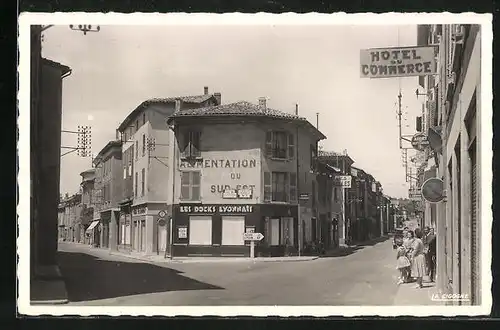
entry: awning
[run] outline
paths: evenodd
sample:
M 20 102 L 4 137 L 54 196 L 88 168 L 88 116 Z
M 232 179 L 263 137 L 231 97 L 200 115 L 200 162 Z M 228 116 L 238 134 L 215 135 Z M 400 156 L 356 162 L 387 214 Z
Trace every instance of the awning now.
M 92 230 L 96 227 L 99 222 L 100 221 L 93 221 L 89 227 L 87 228 L 86 232 L 88 232 Z

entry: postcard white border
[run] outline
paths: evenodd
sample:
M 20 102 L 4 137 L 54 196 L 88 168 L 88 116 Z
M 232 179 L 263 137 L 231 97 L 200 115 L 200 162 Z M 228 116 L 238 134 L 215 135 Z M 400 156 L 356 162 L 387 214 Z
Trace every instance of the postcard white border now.
M 137 13 L 131 14 L 105 13 L 21 13 L 19 20 L 19 115 L 18 119 L 19 131 L 18 149 L 19 155 L 19 168 L 18 183 L 19 187 L 18 222 L 19 234 L 17 242 L 19 261 L 17 274 L 19 279 L 18 294 L 18 312 L 27 315 L 74 315 L 89 316 L 93 315 L 172 316 L 202 316 L 207 315 L 230 316 L 347 316 L 423 316 L 490 315 L 492 302 L 491 291 L 491 248 L 482 248 L 482 305 L 478 306 L 215 306 L 194 307 L 190 306 L 160 307 L 152 306 L 118 306 L 114 307 L 57 305 L 53 306 L 31 306 L 29 296 L 29 253 L 30 230 L 29 226 L 30 212 L 29 198 L 30 194 L 30 110 L 30 73 L 29 69 L 30 57 L 30 25 L 67 25 L 81 23 L 105 26 L 110 25 L 267 25 L 398 25 L 425 24 L 481 24 L 482 56 L 481 68 L 482 154 L 482 234 L 483 246 L 489 247 L 491 241 L 492 205 L 492 173 L 487 166 L 492 163 L 492 42 L 493 38 L 491 14 L 464 13 L 460 14 L 444 13 L 422 13 L 348 14 L 344 13 L 324 14 L 313 13 L 303 14 L 288 13 L 280 14 L 259 13 L 255 14 L 229 13 L 225 14 L 185 13 L 155 14 Z

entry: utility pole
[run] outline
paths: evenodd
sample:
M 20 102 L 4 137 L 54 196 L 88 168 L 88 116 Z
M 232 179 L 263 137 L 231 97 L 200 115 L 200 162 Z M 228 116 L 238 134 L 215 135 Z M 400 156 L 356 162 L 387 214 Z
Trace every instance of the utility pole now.
M 402 143 L 402 129 L 401 118 L 402 114 L 401 107 L 401 101 L 402 97 L 401 90 L 398 95 L 398 117 L 399 135 L 399 145 L 401 150 L 403 148 Z

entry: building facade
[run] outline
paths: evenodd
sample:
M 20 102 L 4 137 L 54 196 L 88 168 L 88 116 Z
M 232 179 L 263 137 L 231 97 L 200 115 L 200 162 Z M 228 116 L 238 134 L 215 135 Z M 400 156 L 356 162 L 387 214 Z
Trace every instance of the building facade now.
M 122 185 L 123 181 L 122 144 L 122 140 L 112 140 L 105 146 L 94 159 L 94 167 L 96 168 L 95 189 L 95 196 L 94 219 L 98 219 L 100 229 L 99 246 L 117 251 L 118 243 L 119 209 L 118 203 L 122 201 L 123 191 Z
M 249 252 L 249 242 L 244 240 L 243 233 L 248 232 L 263 233 L 264 239 L 256 244 L 256 255 L 267 256 L 294 254 L 313 238 L 314 198 L 310 193 L 315 190 L 316 178 L 313 166 L 317 153 L 317 142 L 326 137 L 303 118 L 268 108 L 264 99 L 259 99 L 259 105 L 243 102 L 183 111 L 178 111 L 170 117 L 169 122 L 175 133 L 175 144 L 172 156 L 174 173 L 173 188 L 173 202 L 172 252 L 174 256 L 206 255 L 215 256 L 247 256 Z M 302 193 L 309 197 L 301 203 L 299 215 L 299 197 Z
M 170 254 L 169 248 L 171 245 L 168 241 L 170 237 L 169 222 L 160 222 L 158 213 L 164 209 L 171 217 L 173 200 L 172 193 L 172 179 L 173 171 L 169 170 L 171 159 L 171 148 L 174 137 L 165 120 L 175 112 L 221 104 L 221 93 L 209 94 L 206 86 L 202 95 L 148 100 L 140 104 L 122 123 L 118 129 L 122 137 L 123 198 L 120 204 L 120 216 L 117 236 L 120 248 L 145 254 L 158 253 Z
M 99 221 L 94 219 L 94 211 L 96 203 L 94 183 L 95 185 L 95 176 L 96 170 L 93 168 L 80 173 L 82 180 L 80 185 L 81 189 L 81 205 L 79 221 L 79 226 L 80 242 L 97 246 L 100 233 L 98 225 Z
M 425 170 L 427 177 L 435 176 L 443 180 L 446 197 L 442 202 L 432 205 L 425 205 L 425 222 L 436 227 L 437 235 L 437 279 L 438 289 L 442 292 L 468 295 L 470 301 L 457 302 L 457 304 L 481 304 L 480 280 L 481 276 L 481 194 L 481 160 L 482 156 L 481 143 L 481 115 L 481 33 L 479 25 L 425 25 L 418 28 L 418 40 L 421 45 L 433 45 L 437 46 L 438 70 L 438 77 L 427 77 L 420 80 L 420 84 L 427 90 L 429 96 L 425 108 L 427 119 L 427 133 L 431 148 Z

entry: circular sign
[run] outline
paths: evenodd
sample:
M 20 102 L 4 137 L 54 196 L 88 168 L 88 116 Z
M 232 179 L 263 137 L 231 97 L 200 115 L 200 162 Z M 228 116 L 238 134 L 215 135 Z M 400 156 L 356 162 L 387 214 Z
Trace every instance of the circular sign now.
M 157 222 L 159 226 L 165 226 L 166 224 L 166 220 L 162 218 L 159 218 Z
M 161 218 L 165 218 L 166 216 L 166 212 L 164 210 L 160 210 L 162 211 L 159 211 L 158 216 Z
M 424 182 L 421 189 L 423 198 L 428 202 L 432 203 L 436 203 L 441 202 L 444 198 L 444 184 L 442 180 L 438 178 L 430 178 Z
M 425 148 L 429 146 L 429 142 L 426 135 L 422 133 L 418 133 L 412 137 L 411 143 L 413 148 L 419 151 L 423 151 Z

